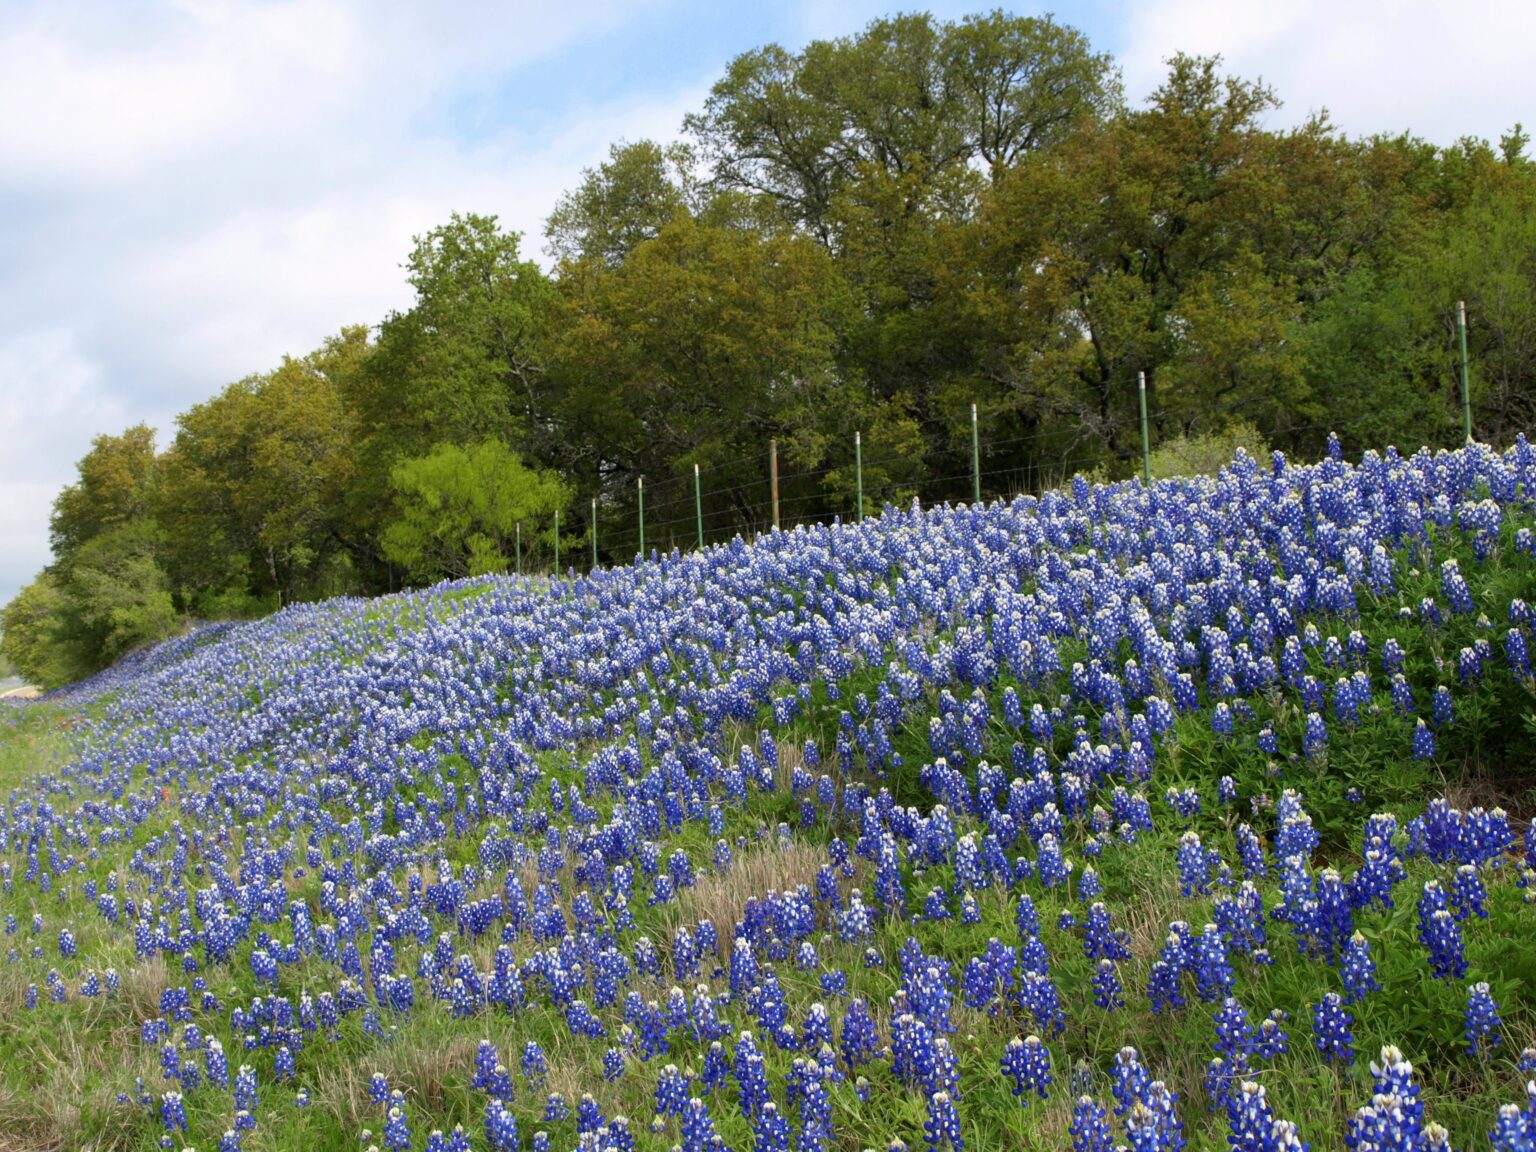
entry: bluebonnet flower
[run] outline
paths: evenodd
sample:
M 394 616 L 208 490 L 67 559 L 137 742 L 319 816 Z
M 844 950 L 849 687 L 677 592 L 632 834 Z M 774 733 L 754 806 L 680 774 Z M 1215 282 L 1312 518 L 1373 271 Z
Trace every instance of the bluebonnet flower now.
M 1450 908 L 1457 921 L 1464 921 L 1473 915 L 1484 920 L 1488 915 L 1486 904 L 1487 890 L 1476 867 L 1470 864 L 1459 865 L 1452 883 L 1449 899 Z
M 1181 837 L 1177 855 L 1181 894 L 1186 897 L 1208 894 L 1215 861 L 1214 855 L 1204 848 L 1197 832 L 1188 829 Z
M 1065 884 L 1070 874 L 1071 865 L 1063 856 L 1056 835 L 1048 834 L 1040 840 L 1036 869 L 1044 886 L 1050 890 Z
M 1436 729 L 1445 727 L 1453 721 L 1454 709 L 1450 689 L 1444 685 L 1439 685 L 1436 689 L 1432 700 L 1431 715 L 1431 723 Z
M 1418 905 L 1419 939 L 1428 950 L 1432 972 L 1438 978 L 1459 978 L 1465 975 L 1467 968 L 1461 931 L 1454 917 L 1445 905 L 1445 898 L 1437 883 L 1432 880 L 1426 883 Z
M 1464 1017 L 1464 1030 L 1469 1054 L 1476 1057 L 1499 1045 L 1502 1039 L 1501 1030 L 1502 1025 L 1498 1012 L 1498 1004 L 1493 1000 L 1488 982 L 1478 982 L 1470 986 Z
M 1111 1066 L 1112 1093 L 1116 1102 L 1115 1112 L 1116 1116 L 1124 1116 L 1135 1103 L 1143 1103 L 1148 1099 L 1152 1081 L 1150 1074 L 1140 1060 L 1139 1054 L 1135 1048 L 1127 1046 L 1118 1051 Z
M 682 1075 L 675 1065 L 668 1063 L 662 1070 L 657 1079 L 655 1090 L 656 1113 L 663 1115 L 681 1117 L 685 1110 L 690 1096 L 688 1079 Z
M 732 1070 L 738 1086 L 738 1094 L 742 1109 L 747 1115 L 754 1115 L 771 1097 L 764 1059 L 757 1049 L 751 1033 L 742 1033 L 737 1043 L 732 1063 Z
M 934 921 L 949 919 L 951 914 L 947 905 L 947 894 L 942 887 L 936 886 L 929 891 L 924 901 L 922 915 L 925 920 Z
M 254 1070 L 250 1065 L 242 1065 L 237 1072 L 233 1092 L 236 1111 L 236 1128 L 255 1126 L 253 1118 L 259 1104 L 258 1085 Z M 380 1103 L 388 1102 L 387 1094 Z M 242 1115 L 245 1121 L 242 1125 Z
M 1524 1108 L 1514 1104 L 1501 1105 L 1496 1117 L 1494 1127 L 1489 1133 L 1489 1140 L 1495 1152 L 1528 1152 L 1536 1138 L 1536 1108 L 1529 1104 Z
M 1128 934 L 1122 929 L 1114 928 L 1109 909 L 1101 902 L 1095 902 L 1090 909 L 1084 931 L 1083 947 L 1087 959 L 1129 960 L 1131 956 Z
M 1145 1102 L 1138 1101 L 1127 1113 L 1125 1119 L 1127 1141 L 1132 1152 L 1180 1152 L 1187 1142 L 1183 1132 L 1183 1126 L 1177 1112 L 1177 1098 L 1158 1080 L 1151 1085 Z
M 1106 1110 L 1087 1094 L 1079 1097 L 1074 1106 L 1072 1119 L 1069 1128 L 1073 1152 L 1112 1152 L 1113 1138 Z
M 1166 801 L 1176 814 L 1187 821 L 1200 813 L 1201 807 L 1199 793 L 1193 788 L 1187 787 L 1183 789 L 1168 789 L 1165 795 Z
M 1460 571 L 1457 561 L 1453 557 L 1441 563 L 1441 593 L 1449 603 L 1453 612 L 1460 613 L 1469 613 L 1475 610 L 1470 589 Z
M 1328 739 L 1327 727 L 1321 715 L 1315 710 L 1308 713 L 1305 719 L 1302 744 L 1303 754 L 1307 759 L 1313 759 L 1319 756 L 1326 750 Z
M 872 1059 L 880 1046 L 879 1035 L 874 1021 L 862 999 L 855 998 L 849 1005 L 843 1019 L 839 1041 L 840 1054 L 850 1073 L 854 1073 L 865 1063 Z
M 411 1147 L 412 1133 L 409 1125 L 403 1093 L 396 1089 L 391 1095 L 383 1132 L 384 1146 L 394 1152 L 407 1152 Z
M 1530 680 L 1532 676 L 1532 669 L 1529 650 L 1529 645 L 1524 632 L 1518 626 L 1507 630 L 1504 641 L 1506 659 L 1513 677 L 1522 680 Z
M 1253 882 L 1245 880 L 1235 893 L 1218 895 L 1213 905 L 1213 917 L 1231 953 L 1252 955 L 1267 946 L 1263 899 Z
M 1251 879 L 1264 875 L 1268 869 L 1265 853 L 1262 843 L 1249 825 L 1245 823 L 1239 825 L 1235 833 L 1240 861 L 1247 877 Z
M 1020 980 L 1017 993 L 1018 1002 L 1038 1029 L 1050 1035 L 1059 1035 L 1066 1027 L 1066 1015 L 1060 1004 L 1059 991 L 1050 977 L 1038 971 L 1030 970 L 1024 972 Z
M 1028 1103 L 1028 1094 L 1032 1091 L 1043 1099 L 1052 1080 L 1050 1053 L 1038 1036 L 1031 1035 L 1021 1040 L 1016 1037 L 1007 1044 L 1001 1063 L 1003 1071 L 1013 1083 L 1013 1095 L 1020 1098 L 1022 1103 Z
M 1443 1129 L 1431 1132 L 1436 1126 L 1424 1124 L 1423 1103 L 1418 1099 L 1419 1089 L 1414 1081 L 1412 1067 L 1395 1047 L 1382 1048 L 1381 1061 L 1370 1064 L 1375 1086 L 1372 1103 L 1358 1110 L 1350 1122 L 1345 1141 L 1350 1148 L 1370 1152 L 1377 1150 L 1418 1149 L 1449 1149 Z
M 1422 761 L 1433 760 L 1436 755 L 1436 745 L 1434 733 L 1420 717 L 1416 722 L 1416 726 L 1412 737 L 1411 750 L 1414 759 Z
M 1114 962 L 1107 958 L 1099 961 L 1091 980 L 1095 1004 L 1102 1009 L 1111 1010 L 1124 1007 L 1123 988 Z
M 484 1117 L 484 1129 L 488 1146 L 494 1152 L 514 1152 L 519 1147 L 518 1128 L 515 1117 L 502 1100 L 493 1098 L 486 1105 Z
M 943 1149 L 951 1149 L 955 1152 L 963 1152 L 964 1142 L 961 1132 L 958 1111 L 949 1092 L 939 1091 L 927 1099 L 927 1115 L 923 1127 L 929 1152 L 939 1152 Z
M 1299 1140 L 1293 1123 L 1275 1119 L 1268 1104 L 1264 1087 L 1250 1080 L 1244 1080 L 1233 1093 L 1227 1103 L 1229 1135 L 1228 1142 L 1232 1152 L 1304 1152 L 1306 1145 Z
M 547 1075 L 548 1067 L 547 1060 L 541 1046 L 535 1041 L 526 1041 L 520 1061 L 520 1066 L 524 1076 L 535 1086 L 543 1085 Z
M 1289 1035 L 1285 1027 L 1289 1017 L 1285 1009 L 1277 1008 L 1272 1010 L 1269 1016 L 1260 1021 L 1254 1032 L 1253 1051 L 1256 1057 L 1262 1060 L 1272 1060 L 1289 1052 Z
M 1079 879 L 1076 895 L 1079 901 L 1088 902 L 1097 899 L 1102 893 L 1102 885 L 1097 870 L 1090 865 L 1085 867 Z
M 1337 993 L 1329 993 L 1313 1008 L 1313 1029 L 1316 1046 L 1325 1061 L 1349 1065 L 1354 1061 L 1352 1025 L 1353 1017 L 1344 1006 L 1344 1002 Z
M 763 1152 L 789 1152 L 790 1146 L 789 1139 L 790 1131 L 788 1122 L 780 1115 L 776 1105 L 771 1101 L 767 1101 L 756 1115 L 753 1126 L 754 1148 Z
M 162 1098 L 160 1113 L 162 1122 L 168 1132 L 187 1131 L 188 1121 L 181 1093 L 174 1091 L 168 1091 Z
M 1233 985 L 1233 973 L 1227 958 L 1227 949 L 1216 924 L 1207 924 L 1192 946 L 1190 966 L 1195 974 L 1197 994 L 1202 1001 L 1211 1002 L 1227 994 Z

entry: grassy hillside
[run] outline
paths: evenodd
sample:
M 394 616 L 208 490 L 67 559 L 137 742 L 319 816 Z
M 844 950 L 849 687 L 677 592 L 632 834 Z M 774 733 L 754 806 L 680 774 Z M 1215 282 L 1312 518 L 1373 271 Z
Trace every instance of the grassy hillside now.
M 1517 447 L 1295 464 L 1238 457 L 1219 477 L 1089 486 L 979 507 L 891 510 L 863 525 L 797 530 L 557 582 L 486 579 L 372 601 L 339 600 L 186 636 L 43 702 L 0 710 L 0 897 L 8 954 L 0 970 L 0 1147 L 239 1149 L 637 1149 L 1136 1148 L 1488 1148 L 1536 1138 L 1525 1086 L 1536 1066 L 1530 789 L 1536 778 L 1536 693 L 1529 662 L 1536 574 L 1536 450 Z

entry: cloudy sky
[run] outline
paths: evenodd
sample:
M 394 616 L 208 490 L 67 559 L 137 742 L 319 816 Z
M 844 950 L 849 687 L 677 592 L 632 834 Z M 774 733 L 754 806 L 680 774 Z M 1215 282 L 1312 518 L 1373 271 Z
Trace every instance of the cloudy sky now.
M 901 2 L 785 0 L 770 4 L 691 0 L 417 3 L 382 0 L 0 0 L 0 603 L 47 561 L 47 507 L 94 435 L 148 420 L 167 440 L 175 413 L 235 379 L 312 348 L 345 323 L 373 322 L 410 299 L 399 268 L 413 237 L 459 211 L 493 212 L 526 236 L 535 255 L 553 201 L 617 139 L 672 138 L 733 54 L 772 40 L 789 46 L 855 31 L 872 17 L 901 9 Z M 1016 13 L 1054 10 L 1119 59 L 1131 98 L 1146 96 L 1173 50 L 1224 54 L 1232 71 L 1269 80 L 1285 101 L 1283 123 L 1325 106 L 1350 133 L 1410 130 L 1439 143 L 1469 134 L 1494 139 L 1520 117 L 1536 124 L 1536 2 L 1507 0 L 1460 6 L 1417 0 L 1066 0 L 1053 6 L 1014 5 Z M 944 18 L 990 6 L 980 1 L 927 5 Z

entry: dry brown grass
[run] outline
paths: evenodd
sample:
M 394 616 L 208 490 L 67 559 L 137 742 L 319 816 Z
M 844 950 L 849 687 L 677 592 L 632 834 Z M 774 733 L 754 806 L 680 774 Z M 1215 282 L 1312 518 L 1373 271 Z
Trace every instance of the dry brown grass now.
M 135 1075 L 152 1084 L 159 1075 L 155 1052 L 139 1043 L 138 1022 L 159 1014 L 159 996 L 169 981 L 164 961 L 157 957 L 123 973 L 121 990 L 114 997 L 71 998 L 64 1010 L 23 1008 L 27 985 L 18 971 L 0 978 L 0 1036 L 10 1059 L 0 1079 L 0 1150 L 7 1152 L 114 1152 L 144 1146 L 153 1120 L 141 1107 L 117 1105 L 117 1093 L 132 1086 Z
M 1168 926 L 1172 921 L 1182 918 L 1187 911 L 1186 902 L 1181 898 L 1173 877 L 1164 869 L 1145 869 L 1133 873 L 1134 889 L 1123 902 L 1117 902 L 1117 908 L 1123 908 L 1124 928 L 1128 931 L 1133 955 L 1140 960 L 1149 962 L 1157 956 L 1166 938 Z M 1192 930 L 1199 931 L 1201 924 L 1191 924 Z
M 1487 809 L 1502 808 L 1518 818 L 1531 816 L 1529 790 L 1522 785 L 1518 791 L 1511 791 L 1506 786 L 1510 781 L 1502 781 L 1487 770 L 1474 773 L 1462 773 L 1453 778 L 1441 778 L 1440 792 L 1452 807 L 1466 811 L 1478 806 Z
M 399 1087 L 410 1101 L 435 1114 L 442 1114 L 449 1099 L 448 1084 L 464 1081 L 465 1069 L 473 1068 L 478 1039 L 462 1032 L 430 1040 L 416 1036 L 410 1044 L 381 1045 L 363 1062 L 347 1061 L 330 1070 L 318 1081 L 313 1103 L 353 1131 L 377 1123 L 379 1110 L 368 1098 L 369 1081 L 374 1072 L 383 1072 L 392 1087 Z
M 733 943 L 734 925 L 741 919 L 747 900 L 775 891 L 793 891 L 800 883 L 809 884 L 826 859 L 825 850 L 820 846 L 792 839 L 785 842 L 770 838 L 741 852 L 728 872 L 711 871 L 700 875 L 693 887 L 682 891 L 672 907 L 676 910 L 669 925 L 674 931 L 677 926 L 707 919 L 715 925 L 728 956 Z

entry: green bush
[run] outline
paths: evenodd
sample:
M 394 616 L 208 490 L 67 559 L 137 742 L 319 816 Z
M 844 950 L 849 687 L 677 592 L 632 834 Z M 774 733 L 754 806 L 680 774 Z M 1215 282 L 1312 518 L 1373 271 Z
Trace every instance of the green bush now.
M 1269 456 L 1271 449 L 1257 427 L 1243 419 L 1229 422 L 1221 431 L 1191 435 L 1182 435 L 1158 447 L 1150 456 L 1150 466 L 1153 479 L 1164 479 L 1177 476 L 1214 475 L 1231 462 L 1237 450 L 1241 449 L 1254 458 L 1262 460 Z

